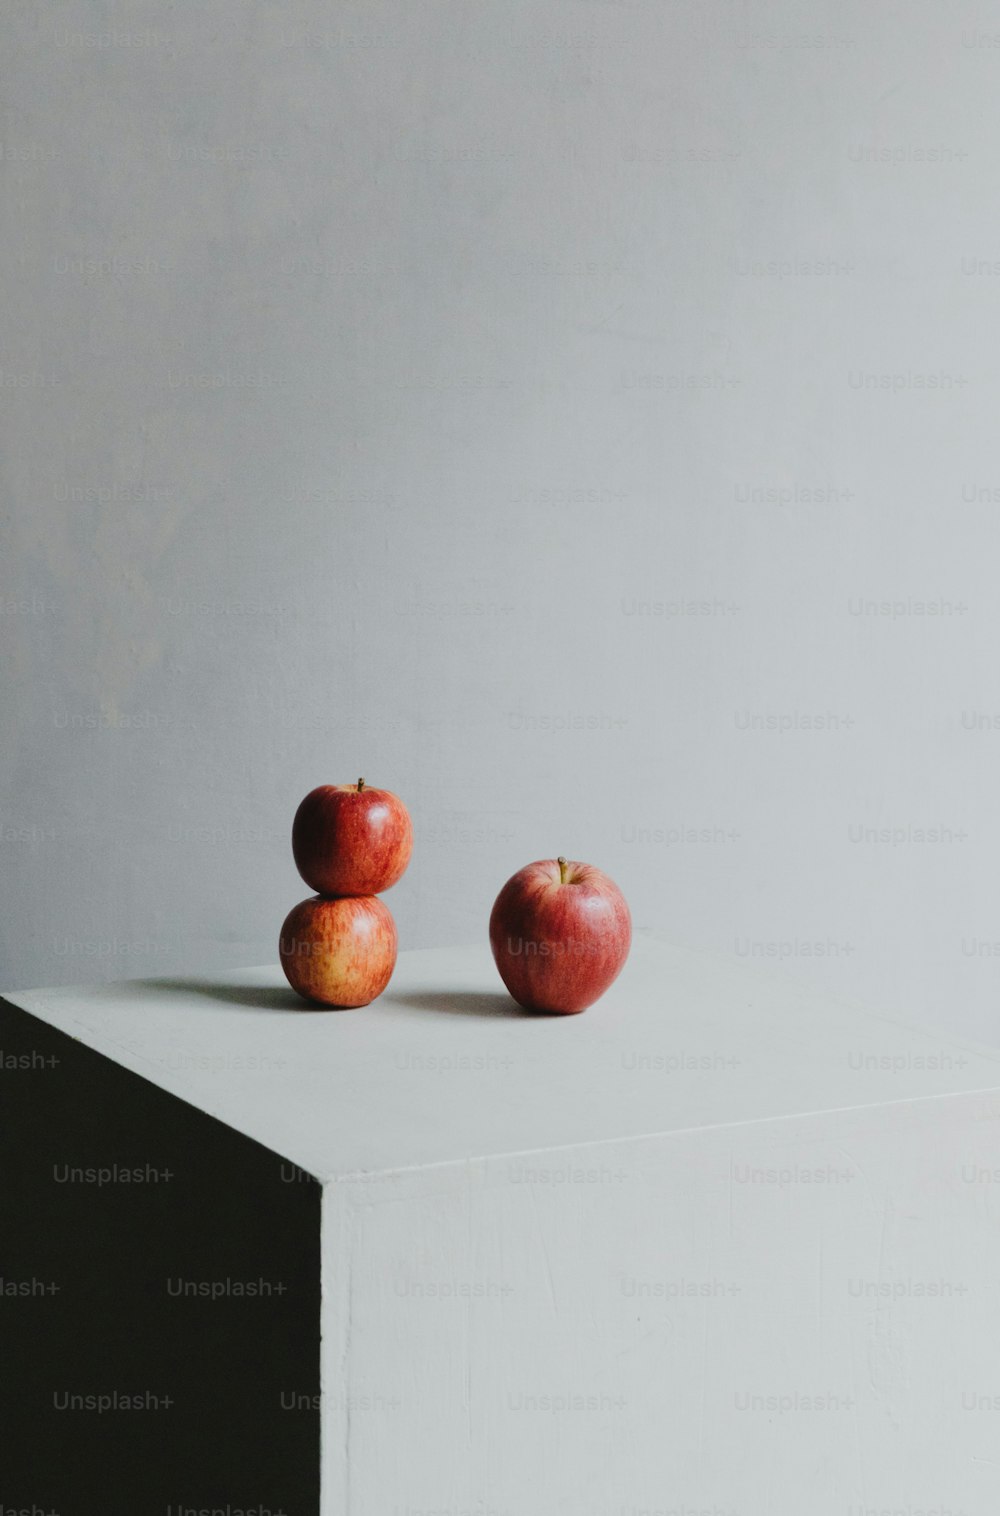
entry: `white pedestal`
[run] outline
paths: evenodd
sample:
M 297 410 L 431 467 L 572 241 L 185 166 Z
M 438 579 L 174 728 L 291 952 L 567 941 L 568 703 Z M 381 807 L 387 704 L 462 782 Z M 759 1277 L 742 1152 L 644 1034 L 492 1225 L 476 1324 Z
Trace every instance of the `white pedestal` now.
M 129 1099 L 152 1106 L 146 1141 L 173 1110 L 188 1113 L 181 1150 L 233 1139 L 217 1123 L 260 1144 L 218 1159 L 219 1193 L 242 1190 L 276 1247 L 291 1237 L 295 1256 L 280 1264 L 299 1290 L 287 1322 L 308 1367 L 310 1332 L 321 1364 L 322 1498 L 309 1506 L 315 1442 L 284 1437 L 309 1392 L 267 1379 L 285 1328 L 262 1333 L 250 1300 L 203 1301 L 229 1311 L 219 1347 L 232 1398 L 199 1411 L 207 1438 L 241 1400 L 241 1344 L 251 1342 L 266 1393 L 239 1434 L 262 1437 L 270 1405 L 279 1434 L 269 1488 L 242 1485 L 238 1437 L 213 1468 L 211 1492 L 190 1487 L 178 1451 L 167 1487 L 150 1484 L 149 1510 L 175 1502 L 336 1516 L 613 1516 L 705 1512 L 741 1516 L 856 1516 L 872 1511 L 986 1516 L 998 1506 L 999 1367 L 1000 1062 L 986 1050 L 952 1045 L 745 966 L 640 937 L 624 974 L 604 999 L 580 1017 L 538 1018 L 521 1014 L 502 990 L 486 947 L 403 953 L 388 993 L 366 1010 L 324 1013 L 295 1000 L 275 967 L 204 981 L 149 981 L 13 994 L 8 1000 L 45 1024 L 71 1063 L 67 1036 L 102 1055 L 72 1074 L 78 1085 L 107 1060 L 131 1074 Z M 174 1223 L 180 1256 L 149 1268 L 184 1279 L 206 1269 L 205 1190 Z M 134 1337 L 165 1330 L 137 1301 Z M 291 1193 L 314 1193 L 321 1186 L 321 1205 L 289 1211 Z M 234 1253 L 249 1268 L 265 1246 L 259 1237 Z M 94 1235 L 122 1223 L 118 1215 L 94 1214 Z M 222 1233 L 209 1250 L 216 1269 L 227 1256 Z M 2 1074 L 10 1081 L 46 1078 L 42 1069 Z M 100 1313 L 116 1303 L 90 1298 L 79 1308 Z M 185 1322 L 173 1301 L 167 1331 Z

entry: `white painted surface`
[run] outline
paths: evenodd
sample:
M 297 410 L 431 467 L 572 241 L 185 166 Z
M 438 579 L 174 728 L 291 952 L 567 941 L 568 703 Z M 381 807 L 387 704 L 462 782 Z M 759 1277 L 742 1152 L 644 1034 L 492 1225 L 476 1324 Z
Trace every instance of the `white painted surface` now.
M 0 191 L 7 214 L 0 264 L 0 590 L 5 647 L 0 694 L 0 840 L 9 887 L 0 920 L 0 979 L 16 986 L 202 971 L 270 960 L 279 923 L 301 893 L 287 841 L 295 804 L 315 783 L 364 775 L 403 794 L 416 819 L 414 863 L 389 900 L 408 948 L 479 939 L 502 881 L 528 860 L 561 852 L 595 861 L 621 883 L 638 923 L 719 950 L 786 952 L 815 984 L 995 1042 L 1000 953 L 996 905 L 1000 484 L 997 462 L 997 17 L 987 4 L 878 0 L 367 0 L 330 6 L 320 0 L 33 0 L 1 7 L 5 110 L 0 129 Z
M 471 1512 L 481 1516 L 797 1516 L 993 1516 L 997 1508 L 996 1431 L 1000 1390 L 996 1356 L 1000 1101 L 993 1095 L 907 1103 L 605 1145 L 558 1156 L 577 1179 L 551 1183 L 552 1153 L 398 1176 L 388 1183 L 334 1184 L 325 1193 L 325 1516 Z
M 530 1017 L 519 1011 L 501 986 L 487 946 L 403 953 L 387 993 L 366 1009 L 341 1013 L 310 1009 L 289 990 L 277 966 L 201 981 L 136 981 L 103 986 L 14 992 L 13 1002 L 259 1141 L 323 1180 L 501 1155 L 898 1101 L 1000 1086 L 1000 1060 L 972 1047 L 948 1042 L 822 996 L 788 977 L 755 973 L 734 962 L 639 936 L 620 979 L 596 1006 L 576 1017 Z
M 837 1002 L 796 981 L 639 935 L 624 975 L 599 1004 L 576 1018 L 526 1018 L 502 991 L 486 947 L 404 953 L 387 995 L 361 1012 L 305 1009 L 271 967 L 195 981 L 14 992 L 14 1003 L 260 1141 L 323 1181 L 323 1516 L 639 1516 L 803 1516 L 853 1516 L 866 1511 L 992 1516 L 996 1509 L 996 1235 L 1000 1189 L 1000 1082 L 996 1057 Z

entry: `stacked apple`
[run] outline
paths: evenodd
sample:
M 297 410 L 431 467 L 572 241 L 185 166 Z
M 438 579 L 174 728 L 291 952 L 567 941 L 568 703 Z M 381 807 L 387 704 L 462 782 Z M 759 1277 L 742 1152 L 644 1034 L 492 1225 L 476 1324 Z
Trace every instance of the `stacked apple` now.
M 279 945 L 281 964 L 291 986 L 307 1000 L 345 1009 L 367 1005 L 386 989 L 397 960 L 397 933 L 392 914 L 377 896 L 401 879 L 412 852 L 412 823 L 406 807 L 392 792 L 368 787 L 361 778 L 356 785 L 322 785 L 310 792 L 297 808 L 292 831 L 293 856 L 302 878 L 318 894 L 295 905 L 283 924 Z

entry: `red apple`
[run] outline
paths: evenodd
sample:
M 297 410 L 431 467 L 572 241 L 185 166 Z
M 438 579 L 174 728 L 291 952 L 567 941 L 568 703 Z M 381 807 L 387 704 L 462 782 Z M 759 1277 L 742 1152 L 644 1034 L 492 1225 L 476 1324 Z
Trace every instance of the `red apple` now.
M 367 787 L 361 778 L 356 785 L 321 785 L 309 793 L 300 804 L 293 822 L 292 845 L 295 862 L 306 884 L 323 896 L 353 896 L 374 895 L 388 889 L 403 875 L 412 852 L 412 825 L 408 811 L 400 799 L 389 791 Z
M 367 1005 L 387 987 L 397 958 L 397 930 L 390 911 L 378 898 L 370 896 L 329 898 L 319 896 L 304 900 L 294 907 L 283 924 L 279 945 L 281 965 L 290 984 L 302 997 L 327 1005 L 345 1008 Z
M 615 883 L 595 866 L 561 859 L 532 862 L 511 877 L 497 896 L 490 918 L 490 943 L 500 976 L 512 997 L 527 1010 L 572 1014 L 586 1009 L 608 989 L 625 963 L 631 943 L 631 920 L 628 905 Z

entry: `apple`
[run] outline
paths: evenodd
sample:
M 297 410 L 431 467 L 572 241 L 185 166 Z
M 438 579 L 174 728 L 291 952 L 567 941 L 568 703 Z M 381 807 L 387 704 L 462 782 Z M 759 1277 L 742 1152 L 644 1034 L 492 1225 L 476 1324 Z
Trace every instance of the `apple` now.
M 280 963 L 290 984 L 304 998 L 331 1006 L 346 1008 L 367 1005 L 385 990 L 394 969 L 397 955 L 397 932 L 393 916 L 381 900 L 372 896 L 328 898 L 317 896 L 299 902 L 286 917 L 279 942 Z
M 498 894 L 490 917 L 490 943 L 500 976 L 512 997 L 527 1010 L 569 1014 L 585 1010 L 609 988 L 625 963 L 631 943 L 631 919 L 628 906 L 616 883 L 594 866 L 561 858 L 532 862 L 513 875 Z
M 399 880 L 410 861 L 413 836 L 410 815 L 401 800 L 389 791 L 367 787 L 361 778 L 356 785 L 319 785 L 301 801 L 293 821 L 292 838 L 293 857 L 302 877 L 311 888 L 324 896 L 361 896 L 382 893 Z

